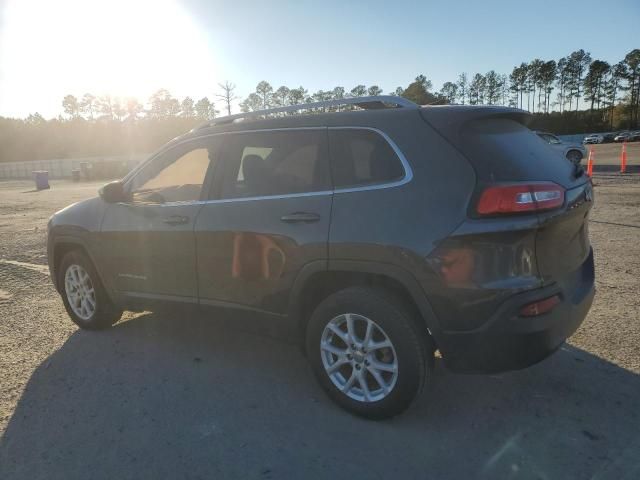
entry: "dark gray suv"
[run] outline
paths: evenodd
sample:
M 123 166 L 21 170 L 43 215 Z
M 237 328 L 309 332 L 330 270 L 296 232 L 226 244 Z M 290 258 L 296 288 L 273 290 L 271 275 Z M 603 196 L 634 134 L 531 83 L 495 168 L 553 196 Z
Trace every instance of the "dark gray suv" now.
M 57 212 L 49 222 L 48 253 L 52 278 L 73 321 L 82 328 L 101 329 L 116 323 L 124 310 L 152 309 L 167 304 L 233 308 L 294 322 L 314 373 L 330 397 L 349 411 L 371 418 L 386 418 L 405 410 L 430 378 L 436 349 L 450 369 L 459 372 L 495 372 L 526 367 L 549 356 L 577 329 L 590 308 L 594 293 L 594 263 L 588 235 L 588 216 L 593 200 L 592 184 L 580 166 L 567 161 L 525 126 L 528 116 L 524 111 L 499 107 L 465 106 L 420 107 L 399 97 L 372 97 L 294 106 L 216 119 L 170 142 L 125 178 L 102 187 L 99 196 Z M 293 115 L 306 108 L 314 114 Z

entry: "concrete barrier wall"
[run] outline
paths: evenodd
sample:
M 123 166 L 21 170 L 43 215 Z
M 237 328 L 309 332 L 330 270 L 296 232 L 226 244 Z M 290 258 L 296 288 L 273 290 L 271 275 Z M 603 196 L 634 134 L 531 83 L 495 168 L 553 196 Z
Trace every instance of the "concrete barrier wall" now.
M 142 161 L 148 158 L 149 154 L 111 157 L 96 157 L 65 159 L 58 159 L 0 163 L 0 179 L 19 179 L 32 178 L 34 171 L 41 170 L 45 170 L 49 172 L 49 178 L 57 179 L 66 178 L 71 178 L 73 170 L 83 170 L 80 164 L 86 164 L 84 170 L 90 170 L 95 178 L 116 177 L 123 176 Z

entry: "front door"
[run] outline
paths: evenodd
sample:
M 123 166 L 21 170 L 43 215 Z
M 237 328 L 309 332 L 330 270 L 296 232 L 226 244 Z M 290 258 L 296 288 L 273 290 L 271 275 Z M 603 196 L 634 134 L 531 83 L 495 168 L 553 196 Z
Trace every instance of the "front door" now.
M 326 128 L 237 133 L 227 135 L 221 159 L 225 168 L 220 188 L 216 196 L 204 205 L 195 225 L 200 302 L 205 305 L 238 305 L 279 313 L 286 312 L 289 291 L 300 269 L 309 262 L 326 262 L 332 195 L 330 180 Z
M 103 220 L 101 232 L 101 253 L 107 273 L 118 291 L 126 296 L 156 300 L 168 300 L 197 302 L 197 291 L 194 225 L 202 205 L 200 201 L 215 169 L 218 141 L 211 137 L 180 143 L 157 156 L 128 181 L 125 187 L 130 193 L 130 202 L 109 205 Z

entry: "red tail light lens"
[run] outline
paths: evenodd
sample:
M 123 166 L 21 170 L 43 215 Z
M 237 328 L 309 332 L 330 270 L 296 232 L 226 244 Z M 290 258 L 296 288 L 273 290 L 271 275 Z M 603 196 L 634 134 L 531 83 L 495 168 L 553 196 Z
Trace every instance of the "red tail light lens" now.
M 508 214 L 514 213 L 542 211 L 557 208 L 564 204 L 565 189 L 554 183 L 549 182 L 547 183 L 523 184 L 516 184 L 492 186 L 485 189 L 481 195 L 476 208 L 478 214 L 483 215 Z
M 550 311 L 557 305 L 560 303 L 560 299 L 558 295 L 556 295 L 543 300 L 542 300 L 526 305 L 520 309 L 520 316 L 528 317 L 541 315 Z

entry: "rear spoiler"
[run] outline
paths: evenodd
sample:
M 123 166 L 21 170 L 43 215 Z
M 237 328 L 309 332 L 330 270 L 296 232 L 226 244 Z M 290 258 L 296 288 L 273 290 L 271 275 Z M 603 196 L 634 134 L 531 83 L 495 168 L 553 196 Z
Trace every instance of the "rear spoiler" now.
M 419 109 L 422 118 L 444 137 L 455 145 L 459 145 L 460 141 L 459 134 L 462 127 L 466 124 L 472 121 L 482 119 L 508 119 L 513 120 L 523 125 L 528 126 L 533 118 L 529 112 L 520 109 L 497 106 L 457 105 L 448 105 L 444 106 L 430 106 Z

